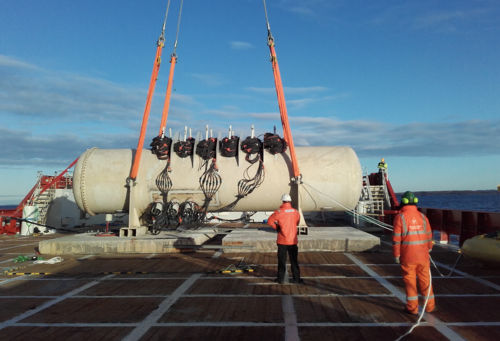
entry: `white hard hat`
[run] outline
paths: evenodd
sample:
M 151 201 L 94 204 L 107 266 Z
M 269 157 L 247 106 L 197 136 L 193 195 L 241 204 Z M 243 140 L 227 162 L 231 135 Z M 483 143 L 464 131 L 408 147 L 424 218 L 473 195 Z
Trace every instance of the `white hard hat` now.
M 289 194 L 283 194 L 281 198 L 282 201 L 285 202 L 291 202 L 292 200 Z

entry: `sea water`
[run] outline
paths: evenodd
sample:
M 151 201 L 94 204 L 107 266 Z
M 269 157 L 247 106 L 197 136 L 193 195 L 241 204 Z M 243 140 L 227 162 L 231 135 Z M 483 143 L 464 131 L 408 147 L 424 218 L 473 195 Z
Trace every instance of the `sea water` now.
M 489 191 L 457 191 L 435 192 L 415 192 L 415 195 L 419 198 L 418 206 L 422 207 L 431 208 L 447 209 L 473 211 L 494 212 L 500 212 L 500 191 L 487 190 Z M 397 197 L 401 198 L 401 194 Z

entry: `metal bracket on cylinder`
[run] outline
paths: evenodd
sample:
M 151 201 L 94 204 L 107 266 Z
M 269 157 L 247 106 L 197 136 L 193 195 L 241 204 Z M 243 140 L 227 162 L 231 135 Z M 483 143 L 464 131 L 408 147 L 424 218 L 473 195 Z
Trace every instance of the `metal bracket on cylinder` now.
M 136 208 L 135 199 L 135 193 L 134 189 L 136 185 L 136 180 L 129 177 L 126 181 L 127 182 L 127 186 L 129 190 L 128 194 L 129 196 L 129 228 L 135 228 L 140 227 L 139 215 Z
M 293 184 L 301 184 L 303 183 L 302 178 L 302 174 L 300 174 L 296 177 L 293 177 L 290 179 Z
M 302 182 L 302 177 L 300 174 L 297 178 L 292 178 L 291 187 L 291 191 L 292 203 L 294 208 L 298 210 L 300 215 L 300 219 L 298 227 L 299 234 L 304 235 L 308 235 L 308 227 L 304 218 L 302 208 L 301 210 L 300 190 Z

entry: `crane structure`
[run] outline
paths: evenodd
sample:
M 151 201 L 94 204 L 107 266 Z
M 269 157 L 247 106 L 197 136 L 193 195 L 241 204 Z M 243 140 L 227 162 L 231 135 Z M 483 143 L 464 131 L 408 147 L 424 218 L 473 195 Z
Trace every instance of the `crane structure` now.
M 265 0 L 263 0 L 268 38 L 267 40 L 270 52 L 275 86 L 283 131 L 284 140 L 289 148 L 291 161 L 291 175 L 289 170 L 290 190 L 293 205 L 300 213 L 300 221 L 299 226 L 303 227 L 302 232 L 307 233 L 306 225 L 301 208 L 300 199 L 300 186 L 302 183 L 302 177 L 296 155 L 294 143 L 289 123 L 282 81 L 275 48 L 274 39 L 271 32 Z M 139 170 L 151 105 L 151 103 L 161 63 L 161 55 L 165 40 L 165 30 L 170 4 L 170 0 L 168 1 L 162 31 L 157 43 L 156 53 L 141 127 L 137 148 L 134 155 L 130 174 L 127 180 L 129 199 L 129 227 L 140 227 L 139 216 L 139 212 L 136 211 L 134 188 L 136 184 L 136 180 Z M 171 63 L 166 92 L 163 108 L 161 121 L 157 140 L 164 138 L 170 104 L 174 72 L 177 61 L 176 49 L 178 44 L 183 1 L 181 0 L 179 10 L 176 35 L 170 62 Z M 167 168 L 169 169 L 170 156 L 168 151 L 164 157 L 167 159 Z M 164 174 L 166 182 L 170 181 L 167 171 L 165 169 Z M 170 149 L 171 139 L 166 148 Z M 215 166 L 215 158 L 213 161 Z

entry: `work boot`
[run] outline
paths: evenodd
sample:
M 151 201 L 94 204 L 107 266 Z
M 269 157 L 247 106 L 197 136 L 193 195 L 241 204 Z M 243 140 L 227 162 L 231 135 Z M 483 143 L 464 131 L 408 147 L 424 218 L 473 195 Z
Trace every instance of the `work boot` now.
M 295 279 L 290 279 L 289 283 L 290 281 L 290 283 L 301 284 L 305 284 L 305 283 L 302 279 L 298 278 L 300 279 L 297 279 L 293 278 Z
M 277 278 L 273 280 L 275 281 L 274 282 L 279 284 L 283 284 L 283 280 L 278 278 Z

